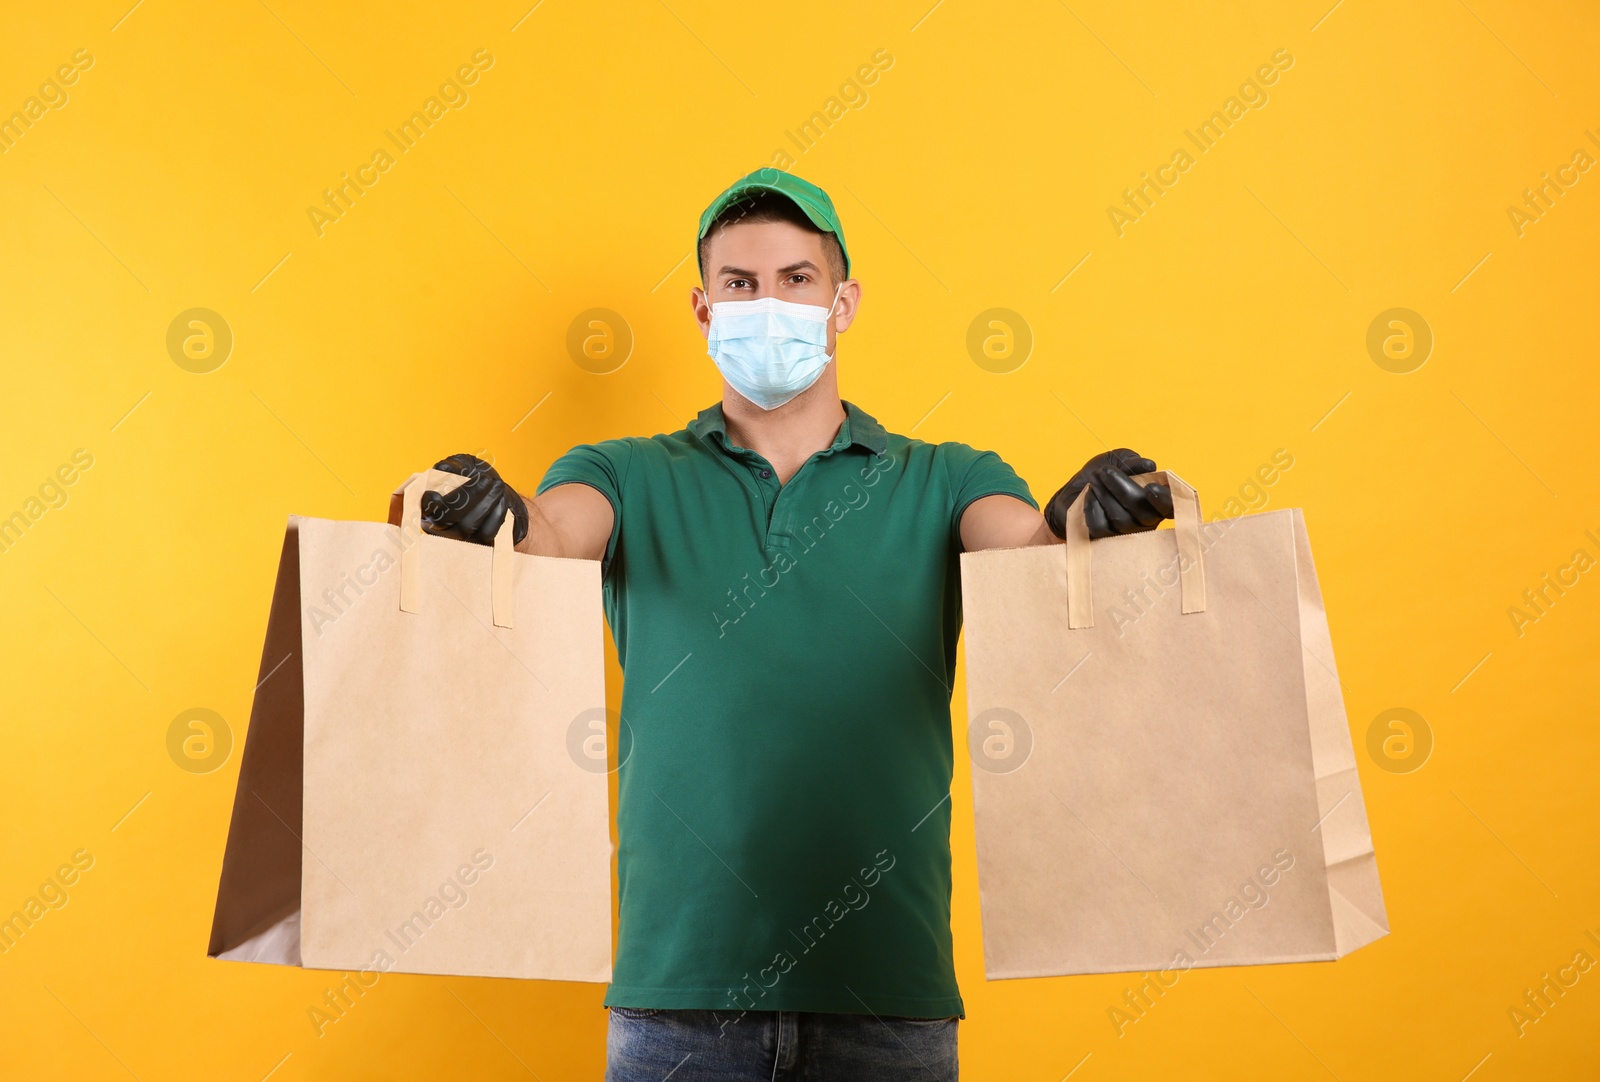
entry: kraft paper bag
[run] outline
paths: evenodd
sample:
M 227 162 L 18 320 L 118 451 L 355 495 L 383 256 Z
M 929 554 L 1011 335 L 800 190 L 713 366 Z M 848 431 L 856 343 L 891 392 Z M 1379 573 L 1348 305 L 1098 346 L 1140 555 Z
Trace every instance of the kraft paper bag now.
M 1081 496 L 1069 512 L 1067 544 L 962 554 L 969 729 L 986 975 L 989 979 L 1333 960 L 1388 933 L 1386 914 L 1326 619 L 1302 512 L 1289 509 L 1203 523 L 1195 491 L 1169 470 L 1137 477 L 1171 485 L 1176 528 L 1089 541 Z
M 466 479 L 436 470 L 413 476 L 396 495 L 399 525 L 292 517 L 286 532 L 230 826 L 208 953 L 212 957 L 308 967 L 603 982 L 611 977 L 611 855 L 606 764 L 596 733 L 605 715 L 599 563 L 516 554 L 509 513 L 493 548 L 421 534 L 421 492 L 450 491 Z

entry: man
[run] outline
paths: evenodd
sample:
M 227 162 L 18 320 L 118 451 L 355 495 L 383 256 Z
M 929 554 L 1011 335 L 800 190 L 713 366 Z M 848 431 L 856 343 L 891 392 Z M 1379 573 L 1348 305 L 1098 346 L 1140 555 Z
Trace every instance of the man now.
M 734 183 L 700 217 L 699 258 L 703 287 L 691 289 L 691 309 L 724 380 L 722 399 L 679 432 L 577 446 L 556 461 L 527 500 L 480 460 L 459 454 L 437 466 L 472 478 L 448 498 L 429 493 L 422 506 L 430 532 L 488 544 L 510 509 L 519 552 L 602 561 L 605 607 L 625 676 L 621 713 L 632 748 L 619 770 L 620 940 L 609 990 L 608 1080 L 717 1079 L 955 1079 L 957 1021 L 965 1014 L 954 976 L 950 930 L 949 791 L 953 750 L 949 710 L 960 621 L 959 552 L 1060 543 L 1066 509 L 1086 484 L 1091 537 L 1153 528 L 1173 511 L 1167 490 L 1129 479 L 1156 466 L 1125 449 L 1096 456 L 1040 512 L 1026 484 L 993 452 L 893 435 L 838 392 L 837 338 L 855 323 L 861 299 L 836 211 L 825 192 L 788 173 L 765 168 Z

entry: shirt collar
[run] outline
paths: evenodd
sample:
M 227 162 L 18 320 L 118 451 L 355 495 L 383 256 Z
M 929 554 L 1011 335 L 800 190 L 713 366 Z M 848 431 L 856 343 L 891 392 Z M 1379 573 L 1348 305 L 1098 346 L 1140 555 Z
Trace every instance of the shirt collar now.
M 885 452 L 887 445 L 887 434 L 883 426 L 867 413 L 848 401 L 843 401 L 846 416 L 830 449 L 836 450 L 855 445 L 880 455 Z M 687 427 L 689 432 L 701 440 L 715 433 L 725 450 L 729 445 L 723 409 L 720 402 L 701 411 Z

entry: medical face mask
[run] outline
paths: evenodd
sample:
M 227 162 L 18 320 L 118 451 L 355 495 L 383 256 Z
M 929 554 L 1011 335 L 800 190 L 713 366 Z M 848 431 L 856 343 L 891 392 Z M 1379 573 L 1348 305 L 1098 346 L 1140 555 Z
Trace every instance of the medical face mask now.
M 707 351 L 726 380 L 739 393 L 765 410 L 777 409 L 813 385 L 833 358 L 826 352 L 828 324 L 843 288 L 841 283 L 829 308 L 784 301 L 773 297 L 744 301 L 725 301 L 712 303 Z

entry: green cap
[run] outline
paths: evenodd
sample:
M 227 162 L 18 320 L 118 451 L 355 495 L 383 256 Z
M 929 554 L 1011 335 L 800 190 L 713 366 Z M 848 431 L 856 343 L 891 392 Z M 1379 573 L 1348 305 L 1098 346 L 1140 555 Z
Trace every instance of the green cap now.
M 741 178 L 717 197 L 701 215 L 697 239 L 703 239 L 719 215 L 728 207 L 763 191 L 775 192 L 787 197 L 798 206 L 812 223 L 822 230 L 835 235 L 844 257 L 846 278 L 850 271 L 850 259 L 836 210 L 827 193 L 809 182 L 782 170 L 764 167 Z

